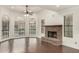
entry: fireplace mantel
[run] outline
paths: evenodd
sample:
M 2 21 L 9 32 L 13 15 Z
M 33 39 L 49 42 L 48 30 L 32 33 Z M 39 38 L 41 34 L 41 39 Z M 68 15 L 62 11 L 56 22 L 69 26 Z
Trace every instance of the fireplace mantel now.
M 62 25 L 44 25 L 44 27 L 62 27 Z

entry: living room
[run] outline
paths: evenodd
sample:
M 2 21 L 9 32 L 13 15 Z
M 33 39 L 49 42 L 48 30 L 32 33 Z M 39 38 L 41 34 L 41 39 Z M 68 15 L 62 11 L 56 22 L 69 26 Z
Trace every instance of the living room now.
M 0 8 L 0 20 L 1 18 L 0 23 L 0 49 L 1 47 L 0 51 L 1 53 L 6 52 L 6 53 L 10 52 L 14 53 L 14 52 L 16 53 L 23 52 L 21 53 L 26 52 L 30 52 L 31 54 L 31 52 L 35 53 L 33 52 L 40 53 L 38 52 L 44 53 L 42 52 L 47 53 L 45 52 L 58 53 L 77 52 L 79 51 L 79 45 L 78 41 L 79 35 L 78 37 L 79 33 L 79 30 L 78 32 L 79 28 L 78 24 L 79 20 L 78 22 L 79 17 L 78 14 L 79 16 L 78 9 L 79 11 L 79 6 L 71 5 L 5 5 L 1 5 Z

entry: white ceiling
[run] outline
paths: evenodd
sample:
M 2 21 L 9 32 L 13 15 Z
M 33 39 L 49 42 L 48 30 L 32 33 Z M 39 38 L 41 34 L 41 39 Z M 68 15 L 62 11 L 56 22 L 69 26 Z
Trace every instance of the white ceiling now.
M 38 12 L 44 9 L 47 9 L 55 11 L 59 11 L 69 8 L 75 7 L 79 7 L 78 5 L 59 5 L 57 8 L 56 5 L 29 5 L 29 9 L 34 12 Z M 24 12 L 25 8 L 25 5 L 7 5 L 9 6 L 4 6 L 4 7 L 9 9 L 12 10 L 20 12 Z
M 26 10 L 26 9 L 25 5 L 10 5 L 8 6 L 4 6 L 4 7 L 14 11 L 25 13 L 24 10 Z M 29 6 L 29 9 L 33 12 L 38 12 L 42 10 L 42 8 L 37 6 Z
M 55 11 L 61 11 L 65 9 L 76 7 L 79 7 L 79 5 L 42 5 L 38 7 L 44 8 Z

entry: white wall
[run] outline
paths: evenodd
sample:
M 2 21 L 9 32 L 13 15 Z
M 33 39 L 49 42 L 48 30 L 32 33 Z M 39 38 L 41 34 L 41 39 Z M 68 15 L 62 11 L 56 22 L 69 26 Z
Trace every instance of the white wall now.
M 69 14 L 73 14 L 73 38 L 64 37 L 64 35 L 63 36 L 63 45 L 68 46 L 74 48 L 79 49 L 79 8 L 77 7 L 78 8 L 74 8 L 66 9 L 60 12 L 60 14 L 64 15 L 62 16 Z M 64 26 L 63 27 L 63 32 L 62 30 L 63 34 L 64 34 Z M 62 24 L 64 25 L 64 23 Z M 63 18 L 63 20 L 64 20 L 64 19 Z
M 39 16 L 40 20 L 43 19 L 45 19 L 45 25 L 62 25 L 63 21 L 62 23 L 62 16 L 60 15 L 56 12 L 49 10 L 44 10 L 40 12 L 39 11 Z

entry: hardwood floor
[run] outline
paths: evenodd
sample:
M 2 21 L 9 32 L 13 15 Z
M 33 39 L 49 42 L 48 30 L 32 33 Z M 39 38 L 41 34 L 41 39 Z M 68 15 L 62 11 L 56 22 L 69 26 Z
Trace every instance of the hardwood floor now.
M 25 39 L 19 39 L 18 41 L 18 39 L 14 41 L 14 44 L 12 49 L 11 47 L 12 51 L 8 51 L 11 50 L 7 47 L 9 46 L 8 42 L 6 42 L 2 44 L 1 43 L 0 49 L 0 53 L 10 53 L 8 52 L 15 53 L 79 53 L 79 50 L 72 48 L 64 46 L 58 46 L 52 45 L 48 43 L 44 42 L 41 43 L 41 46 L 38 44 L 36 39 L 35 38 L 31 38 L 29 42 L 28 49 L 27 46 L 25 43 Z
M 41 46 L 38 46 L 34 48 L 32 46 L 32 48 L 28 50 L 28 52 L 35 53 L 61 53 L 62 51 L 62 47 L 58 46 L 56 46 L 43 42 L 42 42 Z
M 41 46 L 37 46 L 37 47 L 32 46 L 32 47 L 28 49 L 28 53 L 79 53 L 79 50 L 65 46 L 55 46 L 45 42 L 42 42 Z
M 65 53 L 79 53 L 79 50 L 72 48 L 65 46 L 62 47 L 62 52 Z

